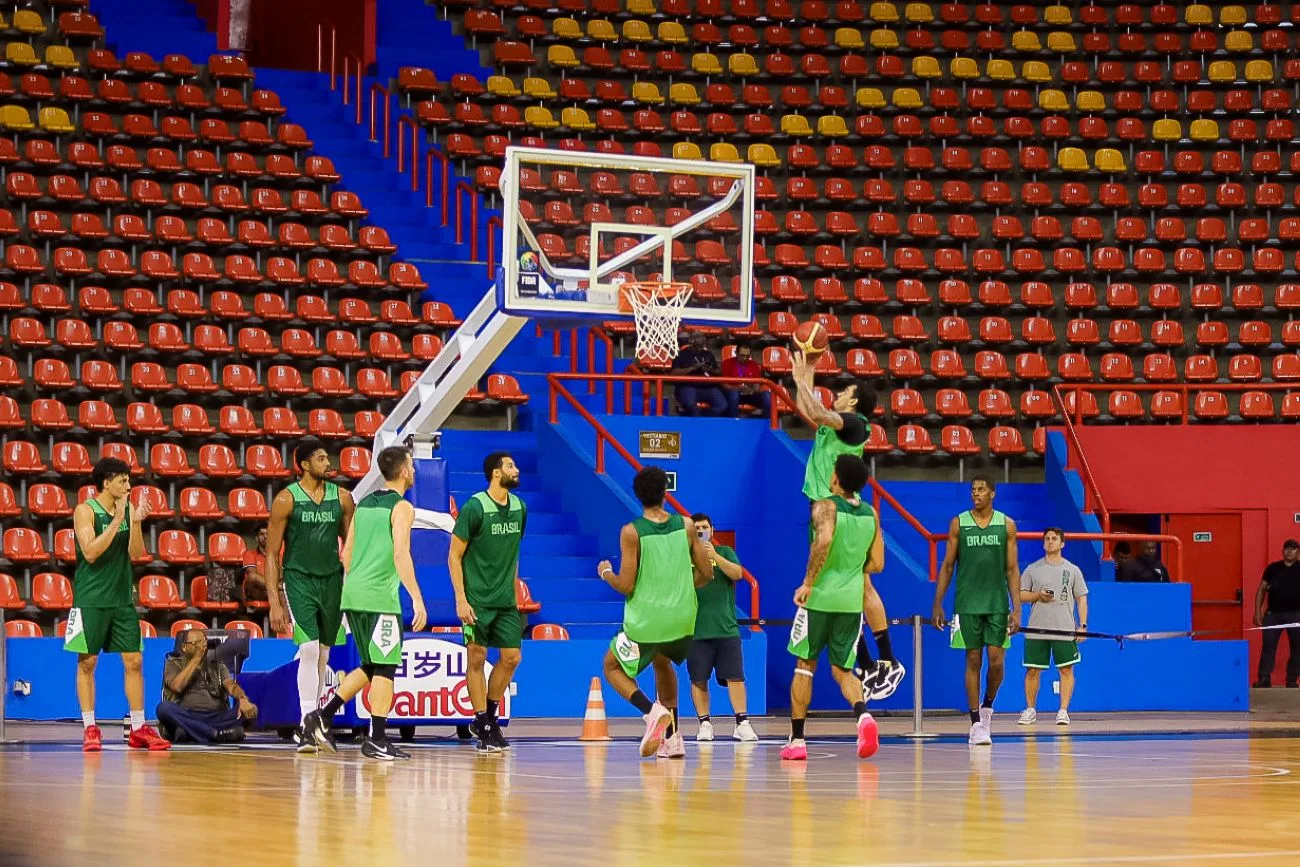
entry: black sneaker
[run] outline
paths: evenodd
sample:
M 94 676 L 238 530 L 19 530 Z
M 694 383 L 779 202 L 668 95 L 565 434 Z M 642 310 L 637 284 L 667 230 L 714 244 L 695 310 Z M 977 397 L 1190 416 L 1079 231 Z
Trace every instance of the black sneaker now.
M 482 736 L 481 727 L 477 719 L 472 719 L 470 723 L 465 727 L 467 730 L 470 738 L 478 738 Z
M 485 725 L 479 733 L 476 745 L 476 751 L 480 753 L 498 753 L 502 752 L 502 747 L 498 746 L 492 736 L 491 731 L 493 727 Z
M 337 753 L 337 748 L 332 735 L 320 711 L 313 711 L 304 718 L 302 726 L 305 735 L 309 737 L 320 747 L 331 753 Z
M 301 724 L 293 733 L 293 741 L 296 747 L 296 752 L 303 754 L 314 754 L 318 752 L 318 748 L 314 740 L 305 734 Z
M 497 723 L 493 723 L 487 733 L 491 742 L 501 750 L 505 750 L 510 748 L 510 743 L 504 736 L 501 726 Z
M 400 759 L 408 759 L 409 755 L 398 749 L 388 740 L 378 741 L 368 736 L 363 739 L 361 746 L 361 753 L 365 757 L 382 761 L 392 761 Z

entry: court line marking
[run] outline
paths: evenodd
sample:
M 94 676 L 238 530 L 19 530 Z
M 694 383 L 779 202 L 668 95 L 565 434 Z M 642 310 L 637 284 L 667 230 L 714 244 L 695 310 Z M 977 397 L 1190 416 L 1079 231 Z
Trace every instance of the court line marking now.
M 1139 855 L 1091 856 L 1055 858 L 976 860 L 964 861 L 950 858 L 942 860 L 874 862 L 877 867 L 1004 867 L 1008 865 L 1045 865 L 1147 863 L 1174 863 L 1182 861 L 1213 861 L 1246 860 L 1300 855 L 1300 850 L 1276 850 L 1270 851 L 1215 853 L 1186 853 L 1159 855 Z

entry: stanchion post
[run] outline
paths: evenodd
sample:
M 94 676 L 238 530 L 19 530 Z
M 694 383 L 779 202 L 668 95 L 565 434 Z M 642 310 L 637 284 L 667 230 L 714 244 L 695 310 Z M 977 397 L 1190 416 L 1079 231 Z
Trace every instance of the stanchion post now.
M 5 610 L 0 607 L 0 744 L 7 742 L 7 698 L 9 691 L 7 664 L 7 637 L 5 623 Z
M 913 731 L 903 734 L 903 738 L 916 739 L 936 738 L 939 734 L 925 732 L 923 728 L 923 631 L 926 623 L 921 615 L 914 615 L 910 618 L 913 631 L 913 654 L 912 667 L 913 703 Z

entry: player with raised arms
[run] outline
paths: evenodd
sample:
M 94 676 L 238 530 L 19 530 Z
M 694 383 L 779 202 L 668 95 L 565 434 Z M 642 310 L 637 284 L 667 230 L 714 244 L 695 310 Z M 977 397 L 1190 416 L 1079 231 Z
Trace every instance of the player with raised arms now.
M 328 480 L 333 471 L 330 457 L 321 441 L 306 437 L 298 442 L 293 454 L 295 466 L 302 478 L 278 493 L 272 503 L 268 532 L 265 576 L 271 625 L 278 634 L 292 628 L 293 639 L 298 646 L 297 684 L 301 719 L 317 709 L 325 689 L 329 647 L 342 642 L 341 596 L 343 567 L 339 555 L 339 542 L 347 536 L 355 507 L 350 493 Z M 300 752 L 315 752 L 316 745 L 300 726 L 294 737 Z
M 692 520 L 663 509 L 667 491 L 667 475 L 661 468 L 652 466 L 641 469 L 633 479 L 633 492 L 643 507 L 643 516 L 620 528 L 620 566 L 616 572 L 608 559 L 598 563 L 598 575 L 626 598 L 622 630 L 613 638 L 604 659 L 604 674 L 609 684 L 644 715 L 646 728 L 640 743 L 641 757 L 685 758 L 684 742 L 678 723 L 678 686 L 674 664 L 682 664 L 689 654 L 697 613 L 697 589 L 713 579 L 713 567 L 706 548 L 698 538 Z M 649 666 L 654 667 L 657 699 L 653 703 L 640 689 L 635 678 Z

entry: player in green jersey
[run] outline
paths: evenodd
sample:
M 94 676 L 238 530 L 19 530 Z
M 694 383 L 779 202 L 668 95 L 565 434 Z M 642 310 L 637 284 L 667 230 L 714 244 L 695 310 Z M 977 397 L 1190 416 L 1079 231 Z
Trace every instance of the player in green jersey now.
M 409 754 L 393 745 L 386 736 L 387 715 L 392 706 L 394 674 L 402 660 L 402 618 L 398 587 L 405 587 L 412 600 L 412 630 L 419 633 L 425 626 L 426 612 L 415 574 L 410 548 L 414 508 L 403 496 L 415 481 L 411 454 L 403 447 L 389 446 L 374 458 L 385 485 L 361 500 L 350 523 L 341 559 L 347 573 L 342 590 L 342 607 L 362 665 L 347 674 L 336 691 L 320 711 L 312 710 L 303 721 L 304 730 L 314 743 L 333 752 L 336 748 L 329 732 L 336 713 L 369 685 L 365 700 L 371 717 L 370 732 L 361 745 L 362 756 L 383 761 L 410 758 Z
M 852 672 L 863 619 L 865 575 L 882 571 L 884 563 L 884 544 L 875 510 L 859 496 L 868 478 L 868 468 L 858 456 L 842 454 L 836 458 L 830 481 L 831 496 L 813 503 L 814 534 L 804 580 L 793 596 L 797 611 L 790 635 L 789 652 L 797 658 L 791 685 L 791 736 L 781 753 L 782 760 L 807 760 L 804 726 L 812 693 L 812 681 L 822 649 L 827 649 L 833 676 L 856 715 L 857 755 L 865 759 L 876 752 L 879 742 L 878 727 L 867 710 L 862 681 Z
M 966 650 L 965 682 L 972 725 L 968 740 L 971 745 L 990 745 L 993 703 L 1004 677 L 1005 648 L 1020 625 L 1020 605 L 1010 600 L 1018 600 L 1020 587 L 1015 521 L 992 508 L 997 484 L 989 477 L 978 474 L 971 479 L 972 509 L 952 518 L 946 552 L 938 578 L 932 616 L 933 625 L 941 629 L 948 625 L 943 602 L 956 568 L 955 620 L 952 646 Z M 987 647 L 988 666 L 983 703 L 979 698 L 980 676 Z
M 291 629 L 298 651 L 297 684 L 301 718 L 318 708 L 326 687 L 329 647 L 342 641 L 340 600 L 343 568 L 339 555 L 339 542 L 346 537 L 355 507 L 350 493 L 327 480 L 333 473 L 330 456 L 321 442 L 313 438 L 303 438 L 294 449 L 294 466 L 302 477 L 277 494 L 272 503 L 268 533 L 265 577 L 271 625 L 278 635 Z M 301 726 L 295 736 L 300 752 L 315 752 L 312 739 L 303 737 Z
M 64 648 L 78 654 L 76 688 L 83 721 L 83 752 L 99 752 L 102 748 L 102 734 L 95 720 L 95 672 L 100 652 L 116 653 L 121 656 L 131 724 L 128 746 L 135 749 L 166 750 L 171 745 L 144 721 L 144 682 L 142 672 L 142 637 L 134 601 L 132 560 L 144 552 L 141 523 L 151 512 L 147 502 L 134 509 L 128 503 L 131 487 L 130 468 L 123 460 L 104 457 L 93 466 L 92 480 L 98 492 L 73 510 L 76 557 L 74 581 L 74 607 L 69 611 Z
M 478 738 L 477 749 L 481 752 L 498 752 L 509 747 L 497 719 L 497 710 L 521 660 L 521 642 L 525 624 L 517 606 L 515 585 L 519 570 L 519 552 L 527 521 L 527 510 L 521 499 L 511 492 L 519 486 L 519 470 L 509 453 L 497 451 L 484 458 L 483 471 L 489 487 L 468 500 L 458 514 L 451 539 L 448 563 L 459 617 L 463 625 L 468 661 L 467 682 L 475 719 L 471 729 Z M 499 648 L 499 657 L 489 680 L 484 676 L 488 648 Z
M 697 589 L 713 579 L 713 566 L 691 520 L 663 509 L 667 491 L 667 476 L 660 467 L 643 467 L 633 478 L 633 492 L 643 507 L 643 515 L 620 529 L 620 566 L 616 572 L 608 559 L 598 563 L 598 576 L 626 598 L 622 630 L 612 641 L 603 661 L 606 681 L 645 716 L 646 729 L 640 744 L 641 757 L 684 758 L 685 750 L 677 719 L 678 687 L 674 664 L 681 664 L 688 656 L 697 615 Z M 635 677 L 653 665 L 658 699 L 653 702 L 639 689 Z
M 831 496 L 829 484 L 835 461 L 843 453 L 861 458 L 870 435 L 871 419 L 877 404 L 876 394 L 867 381 L 858 379 L 852 381 L 838 392 L 831 408 L 827 409 L 816 395 L 814 387 L 814 364 L 799 350 L 793 354 L 794 379 L 796 384 L 796 404 L 801 414 L 818 426 L 805 471 L 803 492 L 811 504 Z M 864 636 L 857 643 L 854 672 L 862 681 L 869 698 L 879 700 L 893 694 L 905 676 L 904 668 L 894 655 L 888 629 L 888 617 L 883 601 L 868 576 L 865 583 L 864 615 L 877 646 L 879 663 L 872 658 Z

